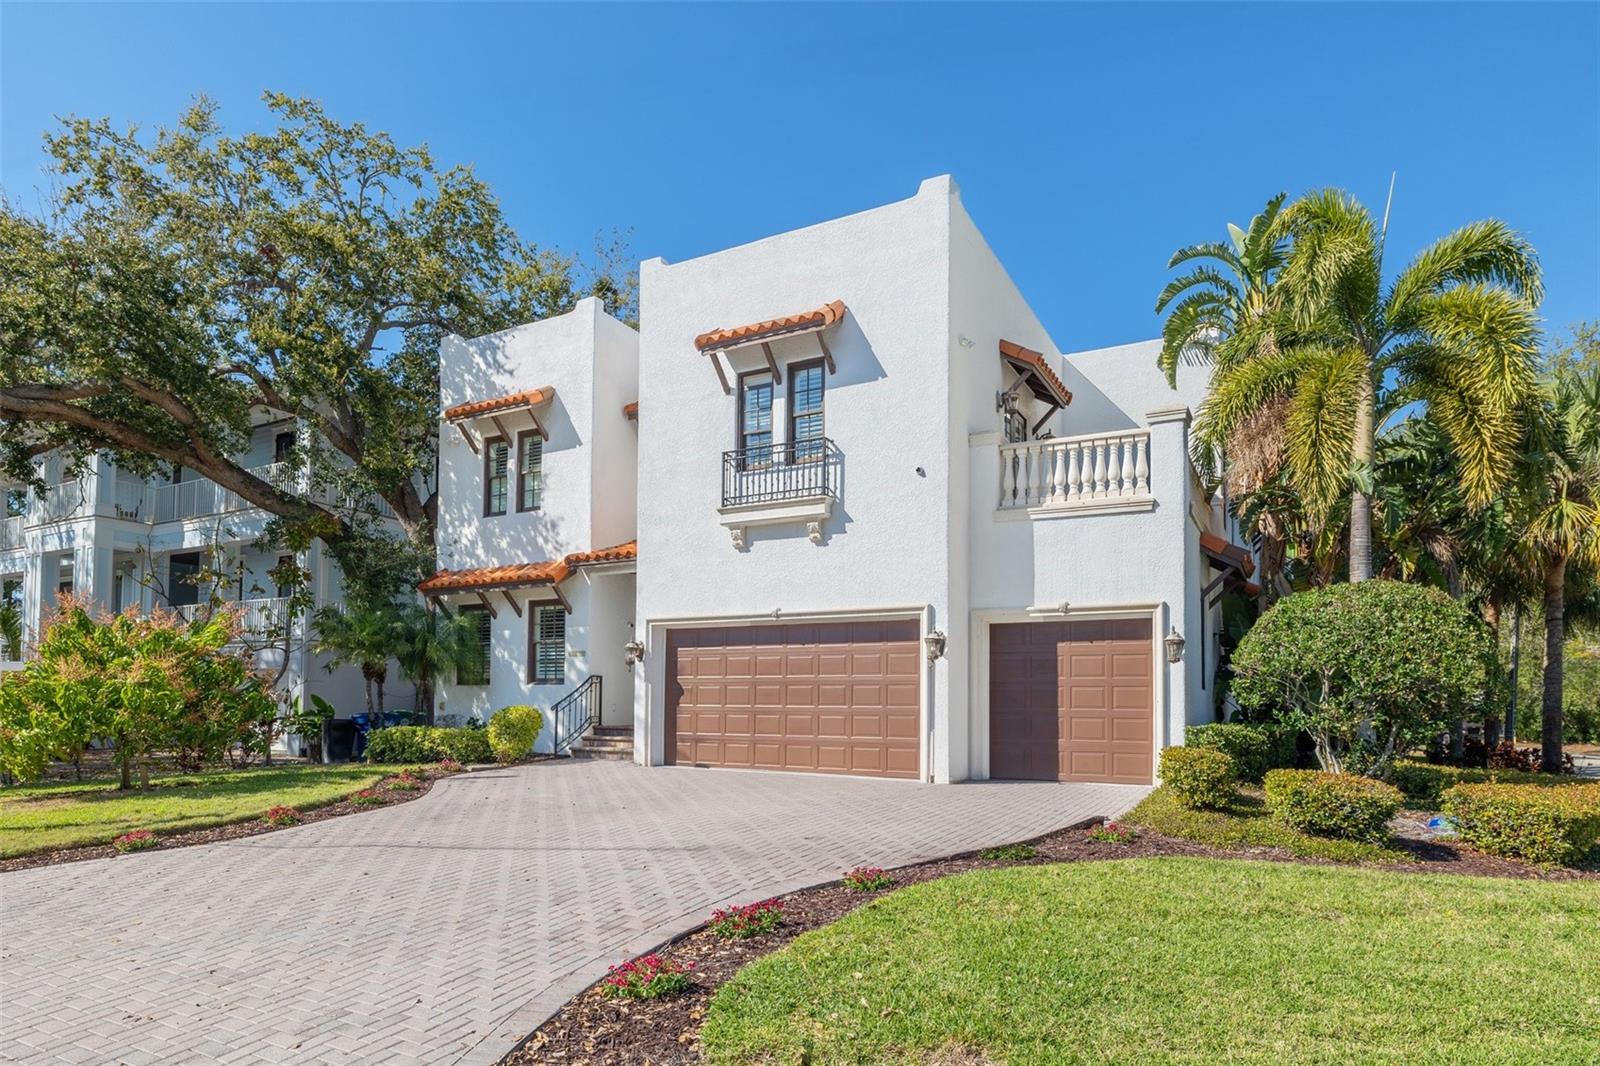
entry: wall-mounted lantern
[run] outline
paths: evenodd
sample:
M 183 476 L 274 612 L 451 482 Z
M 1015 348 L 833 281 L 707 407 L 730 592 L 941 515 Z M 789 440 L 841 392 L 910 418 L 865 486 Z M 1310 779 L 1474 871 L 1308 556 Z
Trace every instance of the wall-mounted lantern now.
M 635 664 L 643 661 L 645 653 L 644 645 L 638 639 L 627 641 L 623 646 L 626 664 L 630 669 Z
M 944 656 L 947 645 L 947 636 L 940 630 L 935 629 L 927 633 L 923 638 L 928 660 L 932 662 Z
M 1182 661 L 1185 640 L 1173 626 L 1164 640 L 1167 661 L 1174 664 Z

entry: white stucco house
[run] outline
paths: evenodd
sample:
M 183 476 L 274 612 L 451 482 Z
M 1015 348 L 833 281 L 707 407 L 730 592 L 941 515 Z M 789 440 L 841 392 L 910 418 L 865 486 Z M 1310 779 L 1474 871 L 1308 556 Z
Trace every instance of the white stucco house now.
M 681 263 L 643 262 L 638 333 L 587 300 L 569 314 L 475 340 L 448 339 L 442 350 L 441 570 L 422 589 L 448 608 L 480 611 L 487 670 L 444 686 L 446 709 L 479 716 L 512 701 L 562 708 L 538 747 L 584 747 L 586 735 L 626 736 L 635 762 L 875 775 L 939 782 L 1004 777 L 1151 783 L 1160 747 L 1182 743 L 1186 725 L 1212 721 L 1218 597 L 1231 590 L 1252 596 L 1250 552 L 1231 542 L 1221 503 L 1207 497 L 1188 460 L 1188 424 L 1205 386 L 1192 375 L 1170 390 L 1154 364 L 1158 341 L 1063 356 L 985 243 L 946 176 L 903 201 Z

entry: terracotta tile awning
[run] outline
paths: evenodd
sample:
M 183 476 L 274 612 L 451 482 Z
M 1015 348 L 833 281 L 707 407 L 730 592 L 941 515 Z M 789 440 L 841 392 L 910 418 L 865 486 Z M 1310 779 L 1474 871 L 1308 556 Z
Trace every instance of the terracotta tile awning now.
M 639 401 L 633 401 L 623 406 L 622 411 L 625 417 L 629 420 L 637 420 L 639 413 Z
M 542 388 L 528 390 L 497 397 L 454 405 L 444 411 L 444 417 L 448 422 L 500 413 L 515 409 L 541 407 L 554 397 L 554 387 L 547 386 Z
M 811 332 L 828 327 L 841 320 L 847 310 L 843 301 L 835 300 L 817 309 L 741 326 L 716 329 L 695 337 L 695 347 L 703 352 L 737 347 L 783 336 Z
M 1209 532 L 1202 532 L 1199 537 L 1199 544 L 1204 554 L 1219 568 L 1237 570 L 1247 578 L 1254 574 L 1254 564 L 1248 550 L 1239 545 L 1231 543 L 1219 535 Z
M 476 592 L 560 583 L 582 566 L 634 560 L 637 555 L 636 542 L 632 541 L 617 546 L 570 554 L 559 560 L 456 570 L 443 569 L 418 584 L 418 590 L 426 595 L 435 596 L 458 592 Z
M 1065 407 L 1071 403 L 1072 395 L 1041 353 L 1003 339 L 999 343 L 999 352 L 1002 359 L 1022 375 L 1037 398 L 1056 407 Z

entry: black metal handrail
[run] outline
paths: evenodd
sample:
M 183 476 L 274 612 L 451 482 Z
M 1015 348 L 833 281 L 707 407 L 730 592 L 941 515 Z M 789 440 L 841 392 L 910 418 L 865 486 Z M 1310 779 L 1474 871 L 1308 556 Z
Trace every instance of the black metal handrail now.
M 600 724 L 602 687 L 602 675 L 591 675 L 584 682 L 551 708 L 551 714 L 554 742 L 553 751 L 557 756 L 567 754 L 573 744 L 593 727 Z
M 829 438 L 821 437 L 785 443 L 755 446 L 723 452 L 722 507 L 821 497 L 837 497 L 843 455 Z

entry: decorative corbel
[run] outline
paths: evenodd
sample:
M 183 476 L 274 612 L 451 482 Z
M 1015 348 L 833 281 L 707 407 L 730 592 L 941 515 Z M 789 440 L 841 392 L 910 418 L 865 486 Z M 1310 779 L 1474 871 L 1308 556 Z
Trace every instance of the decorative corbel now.
M 822 522 L 818 521 L 810 521 L 806 523 L 807 535 L 812 543 L 820 545 L 823 540 Z
M 736 550 L 745 550 L 747 546 L 746 533 L 745 527 L 741 526 L 733 526 L 729 528 L 732 545 Z

